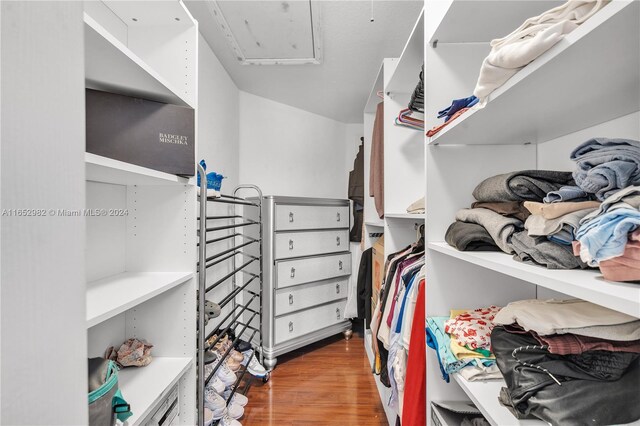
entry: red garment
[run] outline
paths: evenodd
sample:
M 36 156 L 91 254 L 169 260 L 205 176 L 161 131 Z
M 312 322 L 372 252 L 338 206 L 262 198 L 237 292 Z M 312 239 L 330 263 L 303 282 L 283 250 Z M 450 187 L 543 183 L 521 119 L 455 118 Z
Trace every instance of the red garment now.
M 401 424 L 407 426 L 422 426 L 426 425 L 426 339 L 425 306 L 425 279 L 419 281 L 419 290 L 412 325 L 407 366 L 403 405 L 402 419 Z

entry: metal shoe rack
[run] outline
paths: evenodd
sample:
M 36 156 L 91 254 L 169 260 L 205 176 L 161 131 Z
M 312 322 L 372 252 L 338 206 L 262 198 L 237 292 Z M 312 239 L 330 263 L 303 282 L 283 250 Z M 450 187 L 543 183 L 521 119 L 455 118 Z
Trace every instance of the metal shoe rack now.
M 198 425 L 204 425 L 204 391 L 206 386 L 229 356 L 232 349 L 241 338 L 253 345 L 249 360 L 256 354 L 261 363 L 263 358 L 262 351 L 262 230 L 261 215 L 262 192 L 256 185 L 241 185 L 235 188 L 232 195 L 221 195 L 217 197 L 206 197 L 206 174 L 204 169 L 198 164 L 198 174 L 202 183 L 199 193 L 199 217 L 198 221 L 199 249 L 198 333 L 197 340 Z M 205 378 L 205 351 L 215 346 L 230 330 L 234 335 L 233 345 L 226 350 L 211 372 Z M 223 309 L 231 303 L 231 310 L 221 318 L 215 318 L 217 326 L 206 336 L 204 315 L 206 299 L 214 301 Z M 227 400 L 227 405 L 236 392 L 246 394 L 252 382 L 250 373 L 242 384 L 248 369 L 243 366 L 236 373 L 237 379 Z M 231 262 L 231 272 L 207 286 L 207 273 L 225 264 L 222 262 Z M 210 256 L 207 252 L 207 245 L 230 239 L 234 246 Z M 231 279 L 231 291 L 219 300 L 206 295 L 227 281 Z M 207 207 L 214 203 L 228 204 L 231 208 L 227 215 L 210 215 Z M 240 208 L 245 209 L 258 209 L 257 220 L 253 220 L 237 212 Z M 243 190 L 249 190 L 257 193 L 257 197 L 248 200 L 237 195 Z M 260 231 L 249 236 L 241 231 L 250 226 L 258 227 Z M 254 264 L 258 264 L 258 273 L 252 272 L 247 268 Z M 214 225 L 217 221 L 233 222 L 232 224 Z M 218 335 L 208 345 L 207 341 L 216 334 Z M 242 293 L 242 303 L 237 300 Z M 268 381 L 269 375 L 262 380 Z M 224 236 L 220 231 L 227 231 Z

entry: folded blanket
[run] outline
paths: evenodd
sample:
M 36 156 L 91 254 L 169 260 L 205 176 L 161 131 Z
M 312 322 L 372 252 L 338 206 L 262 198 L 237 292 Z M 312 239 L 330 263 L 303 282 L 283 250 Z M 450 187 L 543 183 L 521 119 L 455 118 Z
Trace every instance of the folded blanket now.
M 601 261 L 611 259 L 623 255 L 628 239 L 628 234 L 640 226 L 640 210 L 631 208 L 619 208 L 612 209 L 582 224 L 576 234 L 576 239 L 581 242 L 580 254 L 580 258 L 585 262 L 591 266 L 597 266 Z
M 457 212 L 456 219 L 458 221 L 473 223 L 483 226 L 494 241 L 502 251 L 510 254 L 514 251 L 510 246 L 511 235 L 518 230 L 523 228 L 523 224 L 519 219 L 505 217 L 488 209 L 478 208 L 473 209 L 462 209 Z
M 532 237 L 543 236 L 552 236 L 564 230 L 568 232 L 573 236 L 579 227 L 580 225 L 580 220 L 589 213 L 595 210 L 595 208 L 590 209 L 585 209 L 572 212 L 554 219 L 547 219 L 541 215 L 530 215 L 525 224 L 525 228 L 528 232 L 528 235 Z
M 518 219 L 524 222 L 531 213 L 524 207 L 523 202 L 519 201 L 514 201 L 510 202 L 476 202 L 472 203 L 471 208 L 485 208 L 491 210 L 504 216 L 511 217 Z
M 421 213 L 425 213 L 425 197 L 422 197 L 414 202 L 406 208 L 407 213 L 417 214 Z
M 456 221 L 450 225 L 445 234 L 445 241 L 451 246 L 460 251 L 500 251 L 500 249 L 496 244 L 485 228 L 478 224 Z
M 599 200 L 603 200 L 623 188 L 640 184 L 640 141 L 627 139 L 593 138 L 578 146 L 571 154 L 570 158 L 576 162 L 577 170 L 573 172 L 573 176 L 578 186 L 588 193 L 594 193 Z
M 526 263 L 544 266 L 549 269 L 565 269 L 586 268 L 586 265 L 579 258 L 574 256 L 573 252 L 571 247 L 554 243 L 543 237 L 531 237 L 527 235 L 527 231 L 521 231 L 513 234 L 511 238 L 511 246 L 514 252 L 514 259 Z
M 542 216 L 546 219 L 553 219 L 558 218 L 570 213 L 587 209 L 592 212 L 601 205 L 596 201 L 568 202 L 547 204 L 536 202 L 530 202 L 528 201 L 524 203 L 524 207 L 528 209 L 533 215 L 538 215 Z
M 543 200 L 544 203 L 553 203 L 571 201 L 587 201 L 591 199 L 589 194 L 577 186 L 564 186 L 555 191 L 550 191 L 547 195 Z
M 539 170 L 524 170 L 498 175 L 488 178 L 481 182 L 473 191 L 473 196 L 477 201 L 488 202 L 523 201 L 531 200 L 534 201 L 541 201 L 549 192 L 557 190 L 564 186 L 573 184 L 573 179 L 570 172 L 551 171 Z
M 538 16 L 530 18 L 510 34 L 503 38 L 491 41 L 491 51 L 482 64 L 476 87 L 473 94 L 482 101 L 491 93 L 502 85 L 522 68 L 552 47 L 572 31 L 603 7 L 609 1 L 602 0 L 580 1 L 569 1 Z

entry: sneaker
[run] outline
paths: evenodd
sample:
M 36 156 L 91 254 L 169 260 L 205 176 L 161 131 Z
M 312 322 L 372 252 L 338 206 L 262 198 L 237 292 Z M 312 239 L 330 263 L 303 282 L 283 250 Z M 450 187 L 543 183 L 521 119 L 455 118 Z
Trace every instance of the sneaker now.
M 211 317 L 211 318 L 215 318 L 219 316 L 221 313 L 221 309 L 219 305 L 215 303 L 208 300 L 206 300 L 205 303 L 204 309 L 205 313 Z
M 227 415 L 221 418 L 219 424 L 221 426 L 242 426 L 242 424 L 238 421 L 232 418 L 228 415 Z
M 234 419 L 238 419 L 242 417 L 244 414 L 244 410 L 243 406 L 237 404 L 231 403 L 227 406 L 228 416 Z
M 204 426 L 211 426 L 215 420 L 213 417 L 213 415 L 212 411 L 205 407 L 204 410 Z
M 213 417 L 216 419 L 223 417 L 226 413 L 227 408 L 225 399 L 224 399 L 217 393 L 212 389 L 206 387 L 204 395 L 204 402 L 206 407 L 213 413 Z
M 236 382 L 237 378 L 236 374 L 232 371 L 231 371 L 227 365 L 223 365 L 218 369 L 217 373 L 217 377 L 219 377 L 222 382 L 227 386 L 231 386 L 232 385 Z
M 242 406 L 246 406 L 248 402 L 248 398 L 244 395 L 243 394 L 235 393 L 231 399 L 229 404 L 236 404 Z M 231 389 L 226 389 L 222 395 L 226 401 L 229 397 L 231 393 Z
M 225 391 L 226 387 L 224 383 L 221 381 L 219 377 L 216 376 L 211 379 L 207 385 L 207 389 L 212 389 L 217 393 L 222 396 Z
M 268 373 L 264 366 L 259 362 L 254 354 L 249 362 L 247 367 L 247 371 L 255 377 L 261 378 L 265 377 Z

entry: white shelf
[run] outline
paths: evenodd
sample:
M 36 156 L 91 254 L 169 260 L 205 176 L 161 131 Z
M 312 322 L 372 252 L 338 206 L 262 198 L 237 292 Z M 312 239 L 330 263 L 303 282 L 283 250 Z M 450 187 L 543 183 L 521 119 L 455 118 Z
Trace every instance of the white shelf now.
M 523 426 L 544 425 L 547 423 L 540 420 L 519 420 L 505 407 L 501 405 L 498 399 L 500 389 L 505 386 L 504 380 L 479 381 L 469 382 L 457 373 L 452 375 L 455 380 L 469 397 L 485 417 L 492 425 L 499 426 L 507 425 L 514 426 Z
M 385 213 L 384 217 L 387 219 L 403 219 L 416 220 L 420 220 L 424 221 L 426 216 L 424 213 L 419 214 L 401 213 Z
M 139 166 L 90 153 L 85 153 L 86 180 L 107 183 L 123 185 L 166 185 L 177 184 L 181 185 L 194 184 L 194 179 L 190 179 Z
M 194 272 L 126 272 L 88 283 L 86 294 L 86 310 L 87 328 L 94 326 L 179 285 L 194 277 Z
M 406 44 L 396 67 L 385 89 L 386 92 L 392 93 L 413 93 L 419 81 L 419 74 L 424 61 L 424 10 L 422 10 Z
M 513 260 L 511 256 L 505 253 L 493 252 L 462 252 L 443 242 L 441 243 L 429 243 L 428 248 L 443 254 L 519 279 L 606 307 L 621 312 L 640 318 L 640 286 L 636 284 L 606 281 L 598 271 L 588 270 L 551 270 L 538 266 L 529 265 Z
M 640 110 L 640 77 L 638 72 L 640 61 L 640 31 L 637 23 L 640 18 L 640 3 L 636 1 L 622 0 L 610 3 L 553 47 L 523 69 L 490 95 L 486 106 L 482 109 L 469 111 L 428 141 L 429 145 L 515 144 L 540 143 Z
M 462 43 L 489 42 L 496 38 L 501 38 L 509 34 L 527 19 L 540 14 L 566 2 L 556 0 L 552 1 L 544 0 L 531 1 L 513 0 L 476 0 L 472 1 L 464 0 L 450 0 L 445 12 L 437 27 L 429 39 L 429 45 L 437 41 L 439 45 L 443 43 Z
M 384 101 L 376 94 L 384 89 L 383 78 L 384 63 L 382 63 L 377 75 L 366 103 L 364 109 L 364 113 L 375 113 L 377 108 L 378 103 Z
M 186 357 L 157 357 L 147 366 L 138 368 L 132 367 L 121 370 L 118 378 L 119 386 L 125 400 L 130 404 L 133 414 L 127 421 L 127 425 L 134 426 L 140 424 L 152 411 L 161 398 L 165 396 L 178 381 L 188 370 L 194 358 Z
M 92 18 L 84 13 L 85 33 L 85 84 L 87 88 L 112 92 L 172 104 L 193 107 L 181 96 L 180 92 L 154 70 L 139 57 Z
M 382 220 L 377 222 L 370 221 L 366 221 L 365 224 L 366 226 L 383 228 L 384 227 L 384 223 Z

